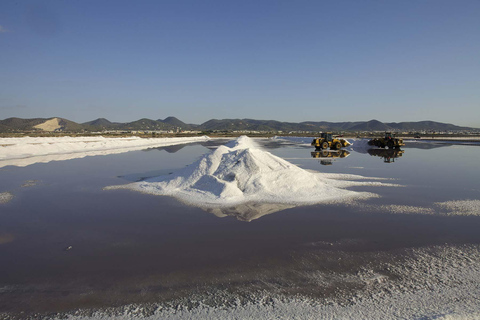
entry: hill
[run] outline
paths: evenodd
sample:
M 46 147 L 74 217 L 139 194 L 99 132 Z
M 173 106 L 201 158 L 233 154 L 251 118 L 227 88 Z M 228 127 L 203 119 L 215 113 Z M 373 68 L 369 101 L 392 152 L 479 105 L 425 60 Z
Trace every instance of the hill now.
M 81 124 L 85 126 L 90 126 L 98 128 L 111 129 L 117 126 L 118 124 L 110 122 L 110 121 L 104 118 L 98 118 L 98 119 L 91 121 L 83 123 Z
M 384 123 L 378 120 L 347 122 L 310 121 L 297 123 L 272 120 L 238 119 L 211 119 L 199 125 L 187 124 L 175 117 L 171 116 L 164 119 L 155 120 L 144 118 L 135 121 L 124 123 L 115 123 L 103 118 L 101 118 L 80 124 L 63 118 L 35 118 L 31 119 L 11 118 L 0 120 L 0 132 L 54 131 L 59 132 L 85 132 L 109 130 L 119 130 L 130 131 L 145 130 L 149 131 L 162 130 L 180 130 L 221 131 L 259 131 L 282 132 L 315 132 L 328 131 L 361 132 L 384 131 L 474 131 L 479 129 L 457 126 L 452 124 L 429 121 Z
M 282 122 L 271 120 L 235 119 L 226 119 L 220 120 L 216 119 L 212 119 L 198 126 L 199 129 L 207 131 L 210 130 L 225 130 L 230 131 L 239 130 L 262 131 L 281 131 L 285 132 L 296 131 L 311 131 L 315 132 L 322 131 L 341 131 L 360 132 L 365 131 L 369 132 L 374 131 L 443 131 L 475 130 L 475 128 L 464 127 L 432 121 L 406 122 L 394 123 L 384 123 L 377 120 L 350 122 L 328 122 L 324 121 L 318 122 L 311 121 L 298 123 Z
M 162 120 L 160 119 L 156 121 L 161 122 L 167 124 L 173 127 L 178 127 L 184 129 L 188 129 L 192 127 L 192 125 L 187 124 L 175 117 L 171 116 L 170 116 Z
M 51 118 L 35 118 L 31 119 L 11 118 L 6 119 L 0 121 L 0 132 L 13 132 L 36 131 L 46 131 L 48 132 L 59 131 L 78 132 L 86 130 L 84 126 L 75 122 L 66 119 L 55 117 Z

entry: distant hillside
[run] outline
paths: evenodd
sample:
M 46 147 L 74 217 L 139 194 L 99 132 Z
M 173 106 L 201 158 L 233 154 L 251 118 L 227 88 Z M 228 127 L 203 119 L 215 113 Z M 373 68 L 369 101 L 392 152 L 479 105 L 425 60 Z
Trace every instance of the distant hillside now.
M 159 119 L 158 122 L 162 122 L 166 124 L 170 125 L 174 127 L 179 127 L 184 129 L 188 129 L 192 127 L 192 125 L 187 124 L 183 122 L 177 118 L 172 116 L 168 117 L 163 120 Z
M 0 120 L 0 132 L 11 132 L 34 131 L 58 131 L 79 132 L 84 130 L 84 126 L 69 120 L 56 117 L 51 118 L 36 118 L 32 119 L 10 118 L 4 120 Z
M 21 131 L 32 130 L 35 125 L 38 125 L 50 119 L 38 118 L 29 119 L 13 118 L 9 118 L 4 120 L 0 120 L 0 125 L 9 129 L 7 130 L 17 130 Z
M 392 129 L 403 130 L 411 130 L 416 131 L 425 130 L 422 128 L 428 128 L 428 130 L 442 131 L 457 130 L 468 130 L 473 129 L 468 127 L 462 127 L 451 124 L 435 122 L 433 121 L 420 121 L 418 122 L 411 122 L 391 123 L 387 123 Z
M 80 124 L 61 118 L 36 118 L 32 119 L 10 118 L 0 121 L 0 132 L 50 131 L 71 132 L 84 132 L 110 130 L 140 131 L 145 130 L 149 131 L 162 130 L 179 130 L 222 131 L 266 131 L 281 132 L 302 131 L 308 132 L 331 131 L 360 132 L 385 131 L 469 131 L 478 129 L 431 121 L 384 123 L 377 120 L 350 122 L 341 122 L 311 121 L 296 123 L 271 120 L 239 119 L 212 119 L 199 125 L 187 124 L 175 117 L 170 116 L 164 119 L 155 120 L 144 118 L 126 123 L 114 123 L 104 118 L 101 118 Z
M 377 120 L 371 120 L 369 121 L 364 123 L 360 123 L 356 125 L 352 126 L 345 130 L 354 131 L 388 131 L 393 129 L 388 125 L 381 122 Z
M 352 132 L 365 131 L 419 131 L 423 130 L 430 131 L 434 130 L 437 131 L 474 130 L 476 128 L 463 127 L 442 123 L 430 121 L 392 123 L 384 123 L 377 120 L 350 122 L 328 122 L 324 121 L 318 122 L 311 121 L 298 123 L 282 122 L 270 120 L 236 119 L 226 119 L 220 120 L 216 119 L 212 119 L 198 126 L 200 130 L 241 130 L 264 131 L 282 131 L 286 132 L 293 131 L 348 131 Z
M 136 121 L 131 122 L 122 124 L 119 124 L 119 128 L 123 130 L 168 130 L 173 128 L 173 126 L 162 122 L 145 118 L 143 118 Z
M 98 119 L 91 121 L 83 123 L 81 124 L 85 126 L 90 126 L 98 128 L 109 129 L 115 128 L 118 124 L 117 123 L 113 123 L 108 120 L 104 118 L 98 118 Z
M 303 124 L 282 122 L 271 120 L 264 120 L 242 119 L 225 119 L 223 120 L 213 119 L 199 125 L 199 129 L 204 130 L 240 130 L 263 131 L 294 131 L 301 130 Z

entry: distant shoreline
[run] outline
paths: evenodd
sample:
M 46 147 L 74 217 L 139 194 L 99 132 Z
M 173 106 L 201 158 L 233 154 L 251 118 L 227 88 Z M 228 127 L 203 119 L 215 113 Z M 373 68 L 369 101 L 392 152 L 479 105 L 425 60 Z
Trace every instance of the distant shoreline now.
M 167 138 L 190 137 L 196 137 L 206 135 L 212 138 L 234 138 L 243 135 L 251 137 L 261 138 L 282 137 L 316 137 L 319 135 L 313 133 L 297 134 L 261 133 L 236 132 L 234 133 L 219 133 L 221 132 L 204 134 L 182 133 L 149 134 L 133 133 L 91 133 L 45 132 L 27 132 L 23 133 L 0 133 L 0 138 L 40 137 L 96 137 L 101 136 L 113 138 L 133 137 L 148 138 Z M 459 134 L 454 134 L 450 135 L 444 134 L 440 134 L 436 135 L 428 134 L 416 139 L 414 135 L 397 135 L 398 138 L 420 141 L 439 141 L 480 142 L 480 134 L 473 135 Z M 365 139 L 382 136 L 384 132 L 376 132 L 376 133 L 361 135 L 351 134 L 337 135 L 346 138 L 365 138 Z

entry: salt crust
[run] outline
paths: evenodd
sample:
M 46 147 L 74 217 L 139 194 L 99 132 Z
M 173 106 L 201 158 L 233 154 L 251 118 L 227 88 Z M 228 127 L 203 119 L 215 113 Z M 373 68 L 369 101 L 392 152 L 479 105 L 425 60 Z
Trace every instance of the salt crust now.
M 141 138 L 137 137 L 119 138 L 107 138 L 101 137 L 46 137 L 0 138 L 0 168 L 8 165 L 21 166 L 26 166 L 38 162 L 43 163 L 51 161 L 68 160 L 87 156 L 104 155 L 120 153 L 148 148 L 165 146 L 210 140 L 208 136 L 196 137 L 164 138 Z
M 191 165 L 171 175 L 163 176 L 125 185 L 108 187 L 105 189 L 116 189 L 120 188 L 129 189 L 151 194 L 172 196 L 186 203 L 209 209 L 251 203 L 287 204 L 294 205 L 309 205 L 307 204 L 345 202 L 354 199 L 365 199 L 377 196 L 371 193 L 351 191 L 343 188 L 355 186 L 394 186 L 396 185 L 369 181 L 353 181 L 369 179 L 361 176 L 353 175 L 314 173 L 300 168 L 262 149 L 250 138 L 242 136 L 206 155 Z M 269 213 L 274 212 L 273 208 L 268 208 Z
M 73 314 L 68 315 L 65 319 L 74 320 L 101 319 L 106 320 L 124 320 L 141 318 L 146 320 L 163 319 L 328 319 L 380 319 L 384 320 L 403 319 L 447 320 L 471 320 L 480 318 L 480 308 L 478 301 L 480 270 L 480 249 L 478 245 L 446 246 L 425 248 L 406 249 L 407 259 L 395 264 L 389 263 L 385 265 L 385 269 L 392 277 L 387 277 L 370 270 L 368 266 L 356 277 L 365 284 L 360 294 L 352 297 L 344 297 L 344 302 L 320 300 L 299 296 L 290 298 L 272 295 L 267 292 L 257 293 L 253 301 L 244 303 L 231 297 L 229 293 L 213 293 L 226 301 L 224 306 L 211 306 L 202 303 L 201 297 L 188 297 L 188 303 L 198 298 L 198 306 L 191 309 L 183 307 L 187 301 L 180 301 L 172 307 L 159 306 L 130 305 L 107 311 L 100 311 L 86 315 L 80 310 Z
M 480 200 L 458 200 L 456 201 L 438 202 L 434 204 L 442 209 L 446 210 L 446 215 L 469 215 L 480 216 Z
M 0 193 L 0 204 L 4 204 L 7 203 L 13 199 L 13 194 L 12 194 L 9 192 L 2 192 L 4 193 Z
M 413 214 L 434 215 L 455 216 L 453 215 L 472 216 L 480 216 L 480 200 L 459 200 L 433 203 L 432 207 L 411 206 L 403 205 L 374 205 L 358 203 L 349 203 L 349 205 L 357 207 L 361 210 L 371 212 L 385 212 L 397 214 Z

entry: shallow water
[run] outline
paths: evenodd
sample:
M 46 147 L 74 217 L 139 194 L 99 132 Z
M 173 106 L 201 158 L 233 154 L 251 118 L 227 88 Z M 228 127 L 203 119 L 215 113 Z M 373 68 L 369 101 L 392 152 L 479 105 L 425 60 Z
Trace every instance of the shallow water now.
M 148 195 L 125 190 L 102 190 L 106 186 L 120 184 L 169 173 L 192 163 L 216 143 L 186 145 L 32 165 L 25 167 L 5 167 L 0 169 L 0 193 L 10 192 L 14 199 L 0 206 L 0 312 L 55 312 L 83 308 L 114 306 L 134 302 L 164 301 L 216 288 L 242 292 L 252 289 L 269 290 L 286 294 L 304 294 L 324 297 L 337 290 L 315 287 L 297 274 L 314 269 L 350 274 L 360 270 L 364 264 L 379 263 L 377 252 L 393 252 L 390 256 L 381 258 L 395 260 L 398 249 L 445 244 L 480 244 L 480 216 L 448 216 L 437 214 L 436 202 L 480 199 L 480 171 L 478 167 L 480 148 L 473 146 L 457 146 L 443 145 L 432 149 L 430 144 L 406 146 L 404 153 L 392 163 L 385 163 L 382 157 L 353 151 L 345 158 L 334 158 L 331 165 L 322 165 L 319 159 L 311 158 L 311 147 L 283 141 L 258 140 L 270 152 L 304 168 L 330 173 L 346 173 L 373 177 L 392 178 L 405 187 L 356 187 L 352 189 L 377 193 L 381 197 L 349 205 L 319 205 L 290 208 L 263 216 L 249 222 L 236 219 L 235 214 L 221 218 L 195 207 L 186 206 L 172 198 Z M 393 205 L 432 208 L 434 214 L 397 213 L 384 206 Z M 336 284 L 335 289 L 356 290 L 353 285 Z M 346 253 L 350 259 L 338 262 Z

